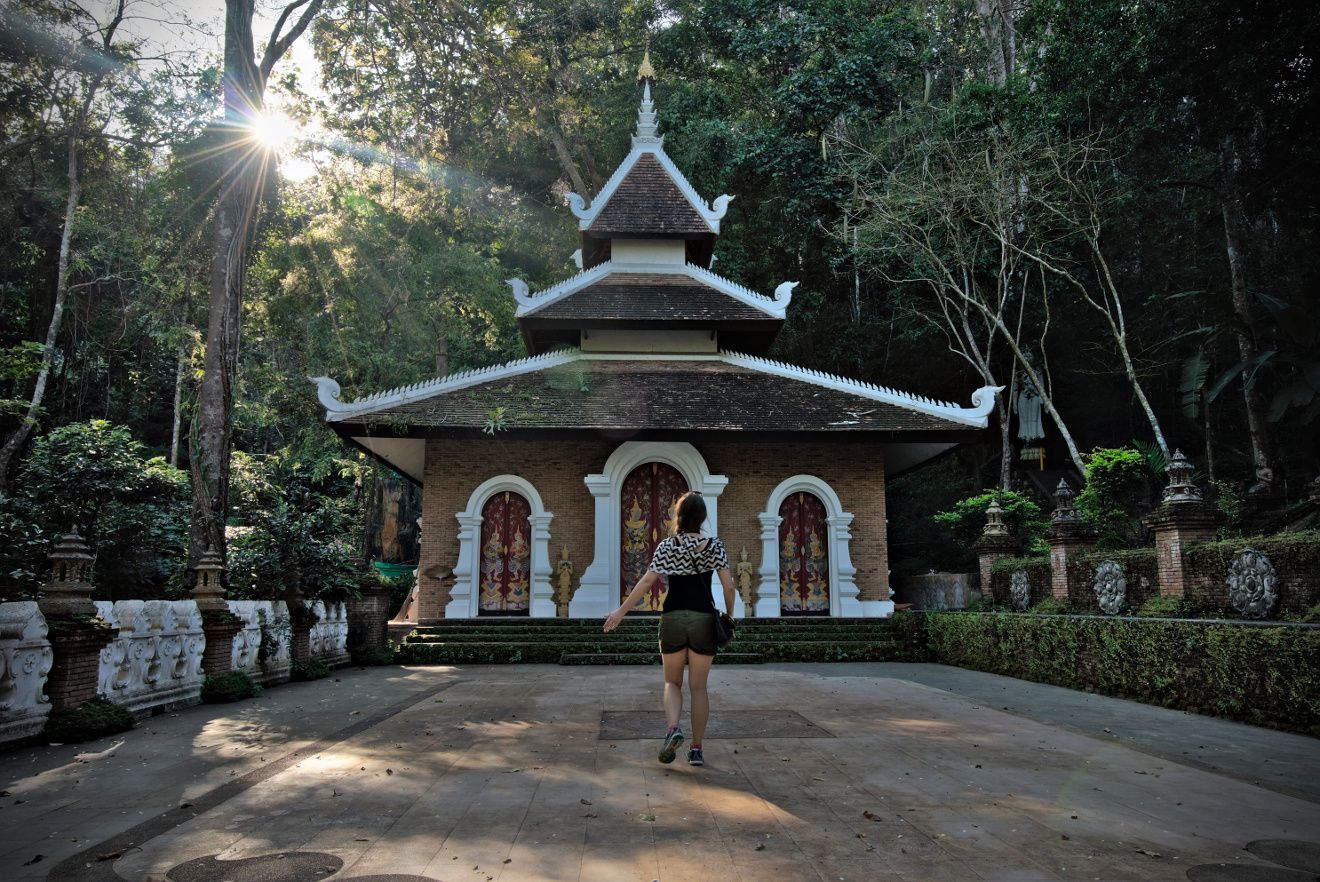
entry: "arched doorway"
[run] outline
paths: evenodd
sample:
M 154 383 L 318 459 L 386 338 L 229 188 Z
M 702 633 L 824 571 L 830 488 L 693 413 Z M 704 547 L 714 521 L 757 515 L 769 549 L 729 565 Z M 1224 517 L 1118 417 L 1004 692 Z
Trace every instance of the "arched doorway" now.
M 620 599 L 626 596 L 639 579 L 646 573 L 656 546 L 667 533 L 667 526 L 678 498 L 689 489 L 688 483 L 677 469 L 665 463 L 654 461 L 642 464 L 632 470 L 624 480 L 620 496 L 622 529 Z M 661 611 L 666 585 L 663 576 L 658 585 L 644 596 L 635 611 L 647 614 Z
M 779 508 L 779 568 L 781 615 L 830 615 L 830 574 L 827 511 L 823 501 L 810 492 L 799 491 L 785 497 Z
M 481 509 L 479 592 L 478 614 L 482 616 L 527 616 L 530 610 L 531 542 L 531 505 L 525 497 L 515 491 L 505 490 L 490 497 Z

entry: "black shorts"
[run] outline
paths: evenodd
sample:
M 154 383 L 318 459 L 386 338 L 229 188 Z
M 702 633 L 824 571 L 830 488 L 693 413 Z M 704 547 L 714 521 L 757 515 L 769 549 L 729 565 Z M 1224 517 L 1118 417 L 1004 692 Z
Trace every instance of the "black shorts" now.
M 717 639 L 715 621 L 715 613 L 691 610 L 675 610 L 661 614 L 659 626 L 659 645 L 661 653 L 666 654 L 680 651 L 686 648 L 701 655 L 715 656 L 717 652 Z

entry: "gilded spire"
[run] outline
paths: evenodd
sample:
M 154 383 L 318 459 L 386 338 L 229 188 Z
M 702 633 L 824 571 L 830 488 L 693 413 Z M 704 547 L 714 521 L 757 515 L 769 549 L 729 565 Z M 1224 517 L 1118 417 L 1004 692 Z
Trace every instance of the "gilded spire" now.
M 650 62 L 648 45 L 638 71 L 638 80 L 643 83 L 643 94 L 639 109 L 637 127 L 633 140 L 634 145 L 641 143 L 660 143 L 657 120 L 651 93 L 651 85 L 655 78 L 655 71 Z

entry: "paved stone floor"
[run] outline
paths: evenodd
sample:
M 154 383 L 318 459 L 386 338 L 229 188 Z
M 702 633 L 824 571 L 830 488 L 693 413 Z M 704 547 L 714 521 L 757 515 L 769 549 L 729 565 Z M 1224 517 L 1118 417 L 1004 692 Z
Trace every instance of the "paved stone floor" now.
M 230 882 L 340 880 L 466 882 L 684 880 L 1191 880 L 1198 882 L 1315 879 L 1320 838 L 1320 741 L 936 664 L 718 666 L 712 673 L 713 722 L 703 768 L 656 763 L 657 739 L 639 737 L 655 718 L 660 692 L 659 669 L 476 666 L 354 670 L 317 683 L 286 685 L 238 705 L 197 707 L 146 721 L 131 733 L 80 746 L 28 748 L 0 754 L 0 877 L 9 880 Z

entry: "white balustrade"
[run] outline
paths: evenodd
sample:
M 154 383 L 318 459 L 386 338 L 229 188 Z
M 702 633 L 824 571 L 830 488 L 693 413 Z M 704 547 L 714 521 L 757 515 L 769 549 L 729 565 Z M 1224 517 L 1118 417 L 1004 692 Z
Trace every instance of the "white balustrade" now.
M 234 636 L 231 663 L 232 669 L 245 672 L 258 682 L 282 681 L 288 678 L 291 665 L 291 624 L 286 603 L 282 601 L 256 600 L 228 600 L 229 611 L 243 621 L 243 628 Z
M 98 616 L 116 631 L 116 637 L 100 652 L 97 693 L 138 715 L 155 709 L 185 706 L 199 702 L 202 680 L 201 662 L 205 643 L 201 615 L 194 600 L 95 601 Z
M 47 636 L 47 624 L 35 601 L 0 603 L 0 742 L 23 738 L 40 732 L 50 711 L 49 699 L 44 695 L 44 686 L 53 662 L 53 652 Z
M 347 613 L 347 605 L 341 602 L 328 605 L 318 599 L 309 606 L 318 619 L 312 627 L 309 636 L 310 657 L 330 666 L 348 663 L 350 659 L 347 649 L 348 628 Z

